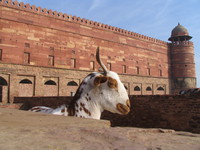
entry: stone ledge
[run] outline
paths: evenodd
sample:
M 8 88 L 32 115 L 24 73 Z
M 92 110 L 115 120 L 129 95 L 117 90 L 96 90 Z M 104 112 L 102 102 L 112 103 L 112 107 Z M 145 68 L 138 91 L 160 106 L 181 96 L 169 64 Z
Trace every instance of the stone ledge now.
M 110 127 L 109 122 L 104 120 L 82 119 L 80 118 L 41 114 L 37 113 L 12 109 L 0 108 L 0 123 L 1 121 L 0 130 L 0 149 L 6 149 L 25 150 L 30 149 L 55 150 L 68 150 L 66 149 L 75 150 L 86 150 L 90 149 L 101 150 L 103 149 L 108 150 L 118 150 L 127 149 L 145 150 L 149 149 L 154 150 L 159 149 L 172 150 L 188 150 L 190 149 L 195 150 L 199 150 L 200 144 L 200 135 L 186 132 L 176 132 L 172 130 L 154 129 L 130 128 L 131 127 L 126 128 L 116 127 L 114 128 Z

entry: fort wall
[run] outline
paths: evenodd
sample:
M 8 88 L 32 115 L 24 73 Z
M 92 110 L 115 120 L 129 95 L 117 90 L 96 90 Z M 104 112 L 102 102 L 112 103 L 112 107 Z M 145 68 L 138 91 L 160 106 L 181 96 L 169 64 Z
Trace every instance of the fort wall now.
M 123 73 L 123 66 L 127 66 L 125 73 L 137 75 L 137 66 L 140 69 L 139 76 L 169 77 L 168 71 L 170 62 L 168 56 L 169 52 L 167 43 L 162 41 L 114 27 L 73 16 L 69 16 L 65 14 L 54 12 L 27 4 L 3 0 L 1 2 L 1 23 L 2 27 L 1 36 L 1 47 L 3 51 L 3 61 L 9 63 L 24 64 L 24 53 L 30 53 L 30 65 L 43 66 L 49 66 L 49 60 L 48 56 L 52 56 L 54 59 L 53 67 L 58 68 L 74 69 L 71 63 L 71 58 L 76 60 L 76 69 L 83 70 L 91 70 L 90 62 L 95 61 L 95 51 L 97 46 L 101 47 L 103 57 L 101 58 L 112 65 L 112 69 L 119 73 Z M 98 70 L 98 65 L 95 63 L 95 69 Z M 162 70 L 162 76 L 160 76 L 159 70 Z M 151 73 L 147 73 L 148 68 L 150 69 Z
M 149 95 L 156 94 L 167 94 L 171 93 L 170 64 L 170 48 L 168 43 L 163 41 L 108 25 L 78 17 L 65 14 L 39 7 L 33 6 L 20 2 L 9 0 L 0 0 L 0 77 L 0 96 L 0 103 L 13 102 L 13 98 L 19 96 L 69 96 L 73 94 L 84 77 L 91 72 L 98 71 L 99 67 L 95 58 L 96 49 L 99 45 L 101 52 L 101 57 L 108 69 L 117 72 L 120 76 L 124 84 L 128 89 L 129 94 Z M 72 82 L 78 86 L 67 86 L 68 82 Z M 48 83 L 52 83 L 52 85 L 45 85 Z
M 187 131 L 196 133 L 200 133 L 200 94 L 198 93 L 195 95 L 177 95 L 149 96 L 145 95 L 141 96 L 130 96 L 131 104 L 131 110 L 129 114 L 124 116 L 116 114 L 111 113 L 106 111 L 102 114 L 102 119 L 106 119 L 111 121 L 111 126 L 127 126 L 132 127 L 155 128 L 162 128 L 173 129 L 179 131 Z M 65 103 L 65 105 L 69 103 L 72 97 L 31 97 L 33 98 L 27 97 L 15 97 L 15 103 L 23 103 L 21 109 L 27 110 L 34 106 L 43 105 L 41 106 L 55 107 Z

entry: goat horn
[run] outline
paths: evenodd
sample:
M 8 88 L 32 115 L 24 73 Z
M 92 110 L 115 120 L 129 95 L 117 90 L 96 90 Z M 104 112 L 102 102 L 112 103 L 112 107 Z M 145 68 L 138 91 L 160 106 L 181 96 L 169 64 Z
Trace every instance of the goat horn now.
M 97 47 L 96 55 L 96 59 L 98 63 L 102 68 L 103 69 L 105 76 L 108 72 L 108 70 L 101 60 L 100 57 L 99 51 L 99 47 Z

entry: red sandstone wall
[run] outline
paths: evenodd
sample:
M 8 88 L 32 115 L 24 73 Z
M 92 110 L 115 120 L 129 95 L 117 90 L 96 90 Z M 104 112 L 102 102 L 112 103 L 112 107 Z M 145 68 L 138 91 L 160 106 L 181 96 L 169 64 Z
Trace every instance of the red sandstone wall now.
M 49 66 L 48 55 L 54 56 L 54 67 L 62 68 L 86 70 L 90 70 L 90 61 L 95 61 L 95 51 L 97 46 L 101 47 L 104 62 L 112 63 L 112 70 L 122 74 L 122 65 L 127 65 L 127 74 L 132 74 L 137 75 L 136 71 L 136 67 L 140 67 L 140 76 L 148 76 L 160 77 L 159 72 L 160 68 L 162 71 L 162 77 L 169 78 L 169 67 L 168 48 L 167 43 L 142 35 L 114 27 L 100 23 L 87 20 L 77 17 L 55 12 L 26 4 L 3 0 L 0 3 L 1 14 L 0 12 L 1 22 L 0 38 L 1 40 L 0 49 L 3 49 L 3 62 L 7 63 L 24 64 L 24 52 L 30 53 L 30 65 L 45 66 Z M 76 68 L 71 67 L 71 58 L 76 59 Z M 148 75 L 146 68 L 150 68 L 152 74 Z M 98 64 L 94 67 L 98 70 Z
M 185 95 L 181 95 L 149 96 L 130 96 L 131 102 L 131 111 L 127 116 L 123 116 L 105 111 L 102 115 L 102 119 L 106 119 L 111 121 L 112 126 L 131 126 L 135 127 L 154 128 L 166 128 L 184 131 L 188 131 L 196 133 L 200 133 L 200 92 L 196 95 L 191 96 Z M 15 97 L 15 103 L 23 103 L 23 106 L 20 108 L 27 110 L 34 106 L 42 105 L 56 108 L 55 107 L 65 103 L 66 104 L 70 103 L 71 97 Z
M 82 79 L 91 71 L 97 71 L 98 67 L 95 60 L 95 54 L 97 46 L 101 46 L 101 53 L 103 61 L 111 64 L 111 70 L 120 73 L 120 77 L 122 81 L 128 88 L 128 94 L 166 94 L 170 93 L 170 64 L 168 43 L 139 34 L 100 23 L 65 14 L 59 13 L 22 3 L 14 2 L 11 0 L 0 0 L 0 49 L 2 52 L 2 57 L 0 61 L 0 76 L 4 78 L 8 83 L 5 89 L 4 96 L 4 103 L 13 102 L 13 98 L 19 96 L 68 96 L 77 89 L 77 86 L 72 87 L 67 86 L 68 81 L 75 81 L 79 84 Z M 43 84 L 48 80 L 53 80 L 57 85 L 47 87 Z M 18 84 L 22 79 L 27 79 L 31 81 L 32 85 Z M 95 62 L 95 70 L 91 69 L 91 61 Z M 135 86 L 140 86 L 140 92 L 134 91 Z M 75 59 L 76 67 L 72 66 L 72 59 Z M 123 71 L 122 66 L 126 66 L 126 73 Z M 152 91 L 146 91 L 147 87 L 151 87 Z M 53 59 L 52 65 L 49 64 L 50 58 Z M 158 91 L 159 86 L 163 88 L 163 91 Z M 150 74 L 146 71 L 150 68 Z M 137 66 L 139 69 L 139 73 L 137 73 Z M 160 69 L 162 73 L 160 74 Z

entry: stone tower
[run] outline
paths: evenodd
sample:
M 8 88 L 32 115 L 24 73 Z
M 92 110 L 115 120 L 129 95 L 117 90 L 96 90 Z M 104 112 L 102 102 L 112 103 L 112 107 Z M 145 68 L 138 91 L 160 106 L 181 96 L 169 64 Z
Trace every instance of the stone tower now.
M 178 22 L 178 25 L 173 29 L 171 33 L 171 37 L 168 40 L 172 42 L 168 45 L 170 45 L 171 61 L 171 78 L 172 84 L 171 93 L 174 94 L 178 93 L 181 89 L 182 90 L 190 88 L 195 88 L 196 86 L 196 75 L 195 71 L 194 54 L 194 49 L 193 42 L 189 41 L 192 37 L 189 34 L 186 28 L 181 25 Z

